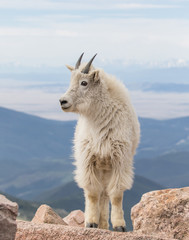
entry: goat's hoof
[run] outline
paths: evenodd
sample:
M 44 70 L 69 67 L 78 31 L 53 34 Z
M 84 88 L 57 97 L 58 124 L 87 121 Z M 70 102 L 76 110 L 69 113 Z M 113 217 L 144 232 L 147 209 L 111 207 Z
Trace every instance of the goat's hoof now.
M 87 223 L 86 226 L 88 228 L 98 228 L 98 224 L 94 223 Z
M 124 226 L 118 226 L 120 227 L 115 227 L 113 230 L 117 232 L 127 232 L 126 227 Z

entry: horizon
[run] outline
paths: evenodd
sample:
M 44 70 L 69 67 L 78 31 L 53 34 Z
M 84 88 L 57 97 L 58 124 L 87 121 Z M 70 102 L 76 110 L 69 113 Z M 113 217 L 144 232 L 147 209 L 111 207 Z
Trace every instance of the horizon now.
M 70 118 L 64 118 L 64 116 L 61 120 L 61 117 L 57 118 L 58 119 L 54 118 L 50 118 L 43 116 L 38 115 L 33 113 L 26 112 L 21 110 L 17 110 L 12 108 L 6 107 L 0 105 L 0 109 L 4 109 L 10 111 L 11 111 L 22 114 L 28 115 L 34 117 L 40 118 L 46 120 L 52 121 L 56 121 L 65 122 L 74 121 L 74 122 L 78 120 L 79 116 L 79 114 L 73 113 L 66 113 L 67 114 L 74 115 L 72 119 L 72 117 Z M 139 119 L 146 119 L 158 121 L 165 121 L 181 119 L 185 118 L 189 118 L 189 114 L 184 116 L 180 116 L 168 118 L 159 119 L 157 118 L 146 117 L 138 116 Z M 60 109 L 62 112 L 64 115 L 64 112 Z

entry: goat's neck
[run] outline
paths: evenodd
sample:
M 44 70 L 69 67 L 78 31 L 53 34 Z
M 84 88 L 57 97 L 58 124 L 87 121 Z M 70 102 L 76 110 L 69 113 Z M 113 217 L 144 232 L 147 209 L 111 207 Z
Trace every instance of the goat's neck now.
M 89 113 L 86 117 L 86 119 L 88 123 L 96 134 L 102 138 L 106 138 L 113 129 L 114 128 L 116 127 L 116 124 L 119 120 L 119 114 L 120 108 L 119 110 L 118 106 L 113 100 L 109 99 L 108 100 L 103 98 L 103 100 L 101 99 L 96 99 L 94 104 L 91 108 Z

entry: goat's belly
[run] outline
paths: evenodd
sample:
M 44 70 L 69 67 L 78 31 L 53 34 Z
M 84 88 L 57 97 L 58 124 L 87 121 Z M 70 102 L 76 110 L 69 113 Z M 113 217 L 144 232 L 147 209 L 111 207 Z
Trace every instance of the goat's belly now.
M 109 171 L 112 170 L 112 166 L 111 157 L 101 157 L 97 155 L 93 155 L 93 159 L 92 159 L 94 166 L 96 169 Z

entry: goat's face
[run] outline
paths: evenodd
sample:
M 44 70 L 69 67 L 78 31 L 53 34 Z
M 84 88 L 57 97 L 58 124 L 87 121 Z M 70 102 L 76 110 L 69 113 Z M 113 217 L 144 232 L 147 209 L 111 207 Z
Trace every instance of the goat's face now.
M 61 107 L 63 111 L 68 112 L 74 112 L 82 114 L 87 113 L 94 101 L 98 96 L 100 86 L 99 71 L 100 70 L 94 70 L 93 66 L 89 66 L 88 72 L 84 74 L 84 70 L 82 70 L 83 65 L 77 69 L 73 68 L 74 67 L 67 66 L 71 71 L 72 72 L 70 85 L 66 93 L 61 96 L 60 101 Z

